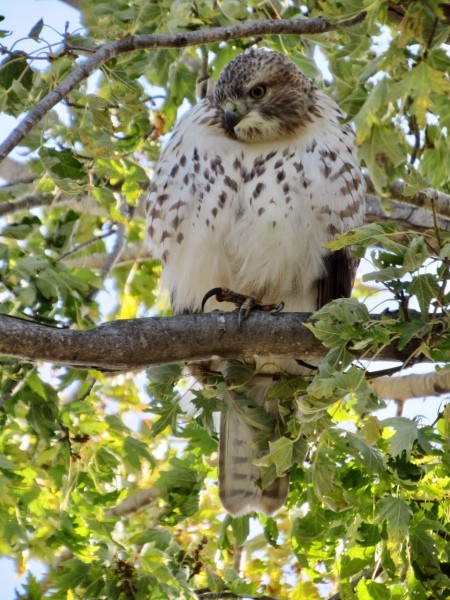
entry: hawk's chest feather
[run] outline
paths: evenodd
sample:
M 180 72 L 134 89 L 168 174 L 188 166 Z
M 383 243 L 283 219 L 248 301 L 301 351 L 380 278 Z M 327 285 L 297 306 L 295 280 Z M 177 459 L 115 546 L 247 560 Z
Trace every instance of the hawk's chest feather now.
M 303 306 L 292 306 L 292 310 L 310 310 L 312 301 L 309 291 L 314 281 L 323 273 L 323 245 L 339 232 L 351 228 L 349 205 L 359 202 L 360 192 L 354 182 L 359 173 L 356 160 L 352 155 L 352 145 L 345 132 L 335 123 L 319 122 L 307 124 L 296 138 L 269 143 L 245 144 L 225 136 L 217 125 L 211 123 L 201 104 L 180 122 L 163 154 L 153 182 L 149 210 L 151 243 L 165 264 L 164 279 L 169 289 L 176 287 L 178 296 L 182 293 L 187 308 L 196 308 L 203 294 L 210 288 L 220 285 L 232 288 L 240 292 L 263 295 L 266 301 L 275 302 L 290 296 L 303 299 Z

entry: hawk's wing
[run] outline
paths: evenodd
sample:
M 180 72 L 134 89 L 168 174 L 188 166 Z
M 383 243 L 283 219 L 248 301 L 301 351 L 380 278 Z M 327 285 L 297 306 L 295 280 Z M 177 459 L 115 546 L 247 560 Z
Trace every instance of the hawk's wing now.
M 344 297 L 348 297 L 351 295 L 357 268 L 359 261 L 351 256 L 351 252 L 347 247 L 336 251 L 331 252 L 325 256 L 324 260 L 326 272 L 323 277 L 317 281 L 317 308 L 320 308 L 332 300 Z

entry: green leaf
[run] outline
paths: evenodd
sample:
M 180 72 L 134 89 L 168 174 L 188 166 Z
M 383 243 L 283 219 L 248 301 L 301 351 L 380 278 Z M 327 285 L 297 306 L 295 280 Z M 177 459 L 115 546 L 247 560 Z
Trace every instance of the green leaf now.
M 39 273 L 39 276 L 36 280 L 36 286 L 40 293 L 47 299 L 52 300 L 58 298 L 59 294 L 59 289 L 58 280 L 54 272 L 48 269 L 45 269 Z
M 382 455 L 376 446 L 369 446 L 363 438 L 358 435 L 349 432 L 345 435 L 351 448 L 352 448 L 356 451 L 355 455 L 362 461 L 364 467 L 369 474 L 377 474 L 379 475 L 383 473 L 385 469 Z
M 357 583 L 356 589 L 358 594 L 358 598 L 362 600 L 387 600 L 388 598 L 392 598 L 388 585 L 385 583 L 380 583 L 373 581 L 367 580 L 363 578 Z
M 162 551 L 166 550 L 172 541 L 172 537 L 168 531 L 161 528 L 154 527 L 150 527 L 132 538 L 132 543 L 138 546 L 142 546 L 147 543 L 153 544 L 155 548 Z
M 141 461 L 143 460 L 151 464 L 154 464 L 154 459 L 149 452 L 146 444 L 140 440 L 130 436 L 125 439 L 123 448 L 125 453 L 124 459 L 127 464 L 133 468 L 136 472 L 140 472 L 141 466 Z
M 441 523 L 422 518 L 418 515 L 415 519 L 411 527 L 409 542 L 412 563 L 415 571 L 419 576 L 427 578 L 434 577 L 440 572 L 439 552 L 438 545 L 435 538 L 432 537 L 436 529 L 442 536 L 446 534 L 445 528 L 442 527 Z
M 380 123 L 381 114 L 385 110 L 385 101 L 390 89 L 391 83 L 387 77 L 382 77 L 370 91 L 370 93 L 364 96 L 365 100 L 360 110 L 354 117 L 357 128 L 358 141 L 361 143 L 370 138 L 372 126 Z
M 400 456 L 404 451 L 408 460 L 410 457 L 412 448 L 418 437 L 418 432 L 416 423 L 413 421 L 404 417 L 393 417 L 380 421 L 381 427 L 391 427 L 395 429 L 395 433 L 387 439 L 389 447 L 389 451 L 392 456 Z
M 396 224 L 391 221 L 386 223 L 371 223 L 352 230 L 347 233 L 337 235 L 335 239 L 327 243 L 325 247 L 331 250 L 338 250 L 351 245 L 357 245 L 366 248 L 370 246 L 384 246 L 391 243 L 391 236 L 397 232 Z M 402 249 L 401 244 L 397 244 L 398 248 Z
M 292 461 L 294 441 L 285 437 L 281 437 L 273 442 L 269 442 L 269 452 L 265 455 L 257 460 L 253 461 L 259 466 L 269 467 L 273 464 L 275 467 L 277 477 L 283 476 L 292 465 Z
M 396 537 L 401 537 L 405 536 L 411 519 L 412 511 L 403 499 L 395 497 L 386 497 L 380 499 L 377 504 L 379 511 L 379 517 L 382 522 L 387 522 L 388 530 Z
M 147 374 L 152 384 L 168 384 L 171 386 L 180 378 L 182 371 L 182 365 L 174 363 L 175 364 L 162 365 L 154 366 L 147 369 Z
M 440 286 L 436 276 L 432 274 L 426 273 L 424 274 L 417 274 L 413 279 L 409 288 L 410 292 L 416 296 L 420 307 L 422 318 L 427 319 L 430 303 L 439 296 Z
M 325 435 L 321 444 L 315 453 L 314 457 L 312 479 L 314 491 L 320 501 L 328 508 L 337 512 L 349 508 L 349 502 L 346 496 L 342 485 L 339 480 L 338 453 L 327 445 L 327 438 Z
M 185 439 L 189 440 L 189 446 L 192 451 L 206 456 L 210 455 L 217 450 L 217 442 L 205 428 L 201 426 L 195 421 L 191 421 L 180 431 L 179 436 Z
M 362 522 L 358 529 L 358 542 L 360 546 L 367 547 L 374 546 L 382 540 L 380 530 L 378 525 Z
M 370 171 L 371 177 L 376 189 L 380 192 L 388 184 L 388 177 L 387 170 L 397 167 L 405 162 L 406 158 L 400 131 L 395 129 L 391 126 L 384 124 L 373 125 L 369 138 L 360 145 L 359 152 L 359 156 L 366 164 Z
M 58 177 L 64 179 L 68 179 L 76 181 L 82 181 L 86 179 L 86 168 L 83 162 L 79 161 L 75 156 L 72 150 L 68 149 L 58 150 L 52 148 L 42 147 L 39 153 L 41 159 L 46 168 L 52 173 Z
M 313 314 L 312 322 L 305 324 L 325 346 L 335 350 L 328 354 L 326 359 L 327 363 L 335 368 L 344 368 L 352 362 L 354 357 L 351 353 L 352 348 L 359 334 L 366 336 L 367 323 L 371 320 L 366 306 L 355 299 L 347 298 L 342 298 L 329 303 Z
M 426 113 L 429 109 L 431 105 L 431 98 L 433 93 L 443 93 L 448 95 L 450 92 L 450 87 L 443 72 L 435 69 L 430 66 L 427 61 L 420 61 L 415 64 L 413 68 L 405 73 L 402 78 L 393 88 L 393 92 L 402 96 L 407 104 L 409 105 L 408 112 L 415 115 L 419 125 L 423 128 L 426 124 Z M 411 98 L 413 101 L 411 105 Z
M 340 575 L 343 579 L 347 579 L 353 576 L 358 574 L 366 568 L 372 562 L 372 558 L 369 552 L 360 552 L 360 556 L 355 556 L 343 555 L 340 562 Z
M 11 470 L 16 470 L 20 468 L 20 467 L 15 464 L 10 460 L 3 455 L 0 454 L 0 469 Z
M 265 537 L 269 544 L 275 548 L 279 547 L 278 543 L 279 533 L 277 522 L 274 518 L 262 514 L 258 514 L 258 518 L 264 529 L 264 533 Z
M 432 329 L 432 325 L 429 321 L 412 318 L 410 320 L 393 323 L 391 326 L 394 331 L 398 332 L 398 346 L 401 351 L 409 342 L 415 338 L 422 340 Z
M 238 547 L 243 545 L 247 538 L 250 532 L 249 515 L 239 517 L 231 519 L 231 527 L 235 538 L 235 542 Z
M 297 543 L 307 547 L 310 546 L 312 541 L 322 537 L 329 528 L 330 523 L 329 519 L 329 515 L 325 514 L 324 508 L 317 507 L 317 510 L 308 512 L 306 516 L 296 518 L 293 524 L 292 534 Z
M 160 489 L 166 492 L 172 489 L 180 489 L 193 490 L 198 487 L 198 474 L 195 470 L 191 468 L 183 461 L 177 458 L 173 458 L 170 462 L 171 468 L 161 473 L 159 478 L 155 485 Z
M 420 268 L 429 257 L 429 252 L 424 239 L 422 236 L 413 236 L 406 250 L 404 257 L 403 268 L 404 266 L 405 271 L 413 272 Z
M 29 91 L 32 87 L 33 73 L 26 59 L 26 55 L 22 52 L 14 52 L 0 63 L 0 87 L 6 91 L 10 89 L 16 81 L 19 81 L 24 88 Z

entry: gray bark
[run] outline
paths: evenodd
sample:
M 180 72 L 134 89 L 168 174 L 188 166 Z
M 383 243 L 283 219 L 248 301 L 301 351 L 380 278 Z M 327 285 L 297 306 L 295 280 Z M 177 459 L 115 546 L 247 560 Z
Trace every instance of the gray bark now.
M 86 331 L 50 327 L 27 320 L 0 314 L 0 353 L 31 362 L 44 361 L 83 368 L 94 368 L 106 371 L 127 371 L 143 369 L 152 365 L 207 359 L 214 355 L 226 359 L 237 358 L 256 354 L 261 356 L 294 357 L 312 365 L 323 358 L 327 351 L 305 325 L 310 317 L 309 313 L 286 313 L 275 315 L 254 311 L 239 329 L 236 312 L 184 315 L 166 318 L 147 318 L 112 321 Z M 398 360 L 402 361 L 411 355 L 411 348 L 406 348 L 401 352 L 393 345 L 376 355 L 378 359 Z

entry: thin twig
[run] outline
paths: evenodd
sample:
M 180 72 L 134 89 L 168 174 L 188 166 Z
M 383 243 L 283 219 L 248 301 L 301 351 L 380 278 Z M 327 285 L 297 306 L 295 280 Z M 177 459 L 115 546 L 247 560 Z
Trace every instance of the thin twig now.
M 114 267 L 146 260 L 152 260 L 152 257 L 149 251 L 145 246 L 143 242 L 141 245 L 135 244 L 127 244 L 127 246 L 116 260 Z M 101 269 L 105 263 L 105 254 L 92 254 L 92 255 L 70 258 L 64 260 L 65 265 L 70 268 L 85 268 L 93 270 Z
M 113 227 L 111 229 L 82 243 L 76 245 L 72 248 L 63 254 L 58 258 L 58 261 L 61 261 L 74 254 L 85 248 L 102 240 L 113 235 L 116 231 Z
M 104 261 L 100 268 L 100 277 L 104 280 L 107 278 L 119 260 L 125 248 L 126 242 L 126 226 L 122 223 L 117 223 L 115 227 L 114 233 L 116 233 L 116 239 L 111 251 L 104 256 Z M 91 287 L 91 289 L 84 300 L 89 301 L 96 296 L 99 291 L 96 287 Z

